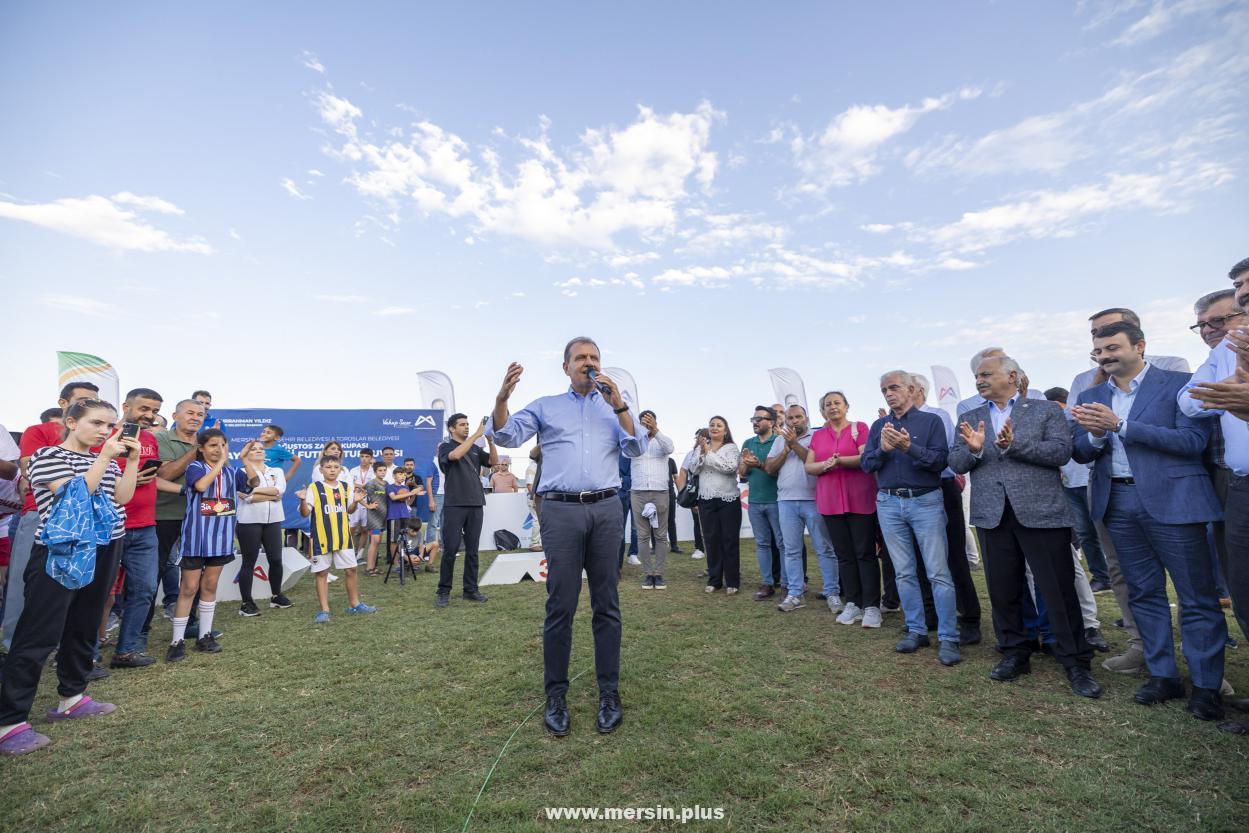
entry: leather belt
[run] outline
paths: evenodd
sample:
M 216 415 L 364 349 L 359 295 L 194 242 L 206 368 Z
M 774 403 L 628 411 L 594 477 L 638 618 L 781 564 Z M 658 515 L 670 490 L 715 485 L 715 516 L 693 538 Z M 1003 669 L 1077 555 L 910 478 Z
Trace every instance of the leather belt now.
M 618 490 L 613 488 L 603 490 L 575 492 L 562 492 L 552 491 L 541 494 L 542 499 L 560 502 L 569 502 L 585 504 L 594 503 L 615 496 Z
M 890 495 L 902 498 L 915 498 L 931 492 L 935 491 L 940 487 L 925 487 L 921 488 L 904 488 L 882 489 L 880 491 Z
M 1134 477 L 1112 477 L 1110 482 L 1131 486 L 1135 486 L 1135 481 Z

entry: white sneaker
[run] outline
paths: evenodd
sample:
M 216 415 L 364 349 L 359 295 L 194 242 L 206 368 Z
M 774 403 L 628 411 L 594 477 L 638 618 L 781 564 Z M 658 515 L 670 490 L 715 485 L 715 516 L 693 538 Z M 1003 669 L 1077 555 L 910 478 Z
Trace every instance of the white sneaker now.
M 845 607 L 841 600 L 839 595 L 835 594 L 827 596 L 827 605 L 830 611 L 835 614 L 841 613 Z
M 739 592 L 739 588 L 733 587 L 727 587 L 726 590 L 726 595 L 735 595 Z
M 627 559 L 627 563 L 633 566 L 640 566 L 641 564 L 640 558 L 636 555 L 630 555 Z
M 700 550 L 696 549 L 691 553 L 691 558 L 695 560 L 702 559 L 705 557 L 704 553 Z
M 882 615 L 879 607 L 868 607 L 863 611 L 862 622 L 862 628 L 880 628 L 882 625 Z
M 863 610 L 852 602 L 846 604 L 840 615 L 836 619 L 837 623 L 845 625 L 851 625 L 858 621 L 862 620 L 864 615 Z
M 799 608 L 805 607 L 805 603 L 801 597 L 787 595 L 778 606 L 778 610 L 782 612 L 790 612 Z

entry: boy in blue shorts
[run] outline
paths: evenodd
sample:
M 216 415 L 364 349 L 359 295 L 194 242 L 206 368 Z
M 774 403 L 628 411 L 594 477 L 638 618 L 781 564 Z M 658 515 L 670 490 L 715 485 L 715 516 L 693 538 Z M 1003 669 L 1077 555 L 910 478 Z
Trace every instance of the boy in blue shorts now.
M 337 456 L 326 456 L 321 459 L 319 464 L 324 480 L 311 482 L 300 496 L 300 512 L 302 517 L 311 517 L 310 534 L 312 541 L 312 571 L 315 576 L 320 610 L 315 619 L 316 624 L 330 622 L 328 594 L 328 570 L 333 566 L 343 570 L 350 605 L 347 610 L 348 614 L 376 613 L 376 608 L 365 604 L 359 598 L 355 551 L 351 545 L 349 517 L 364 495 L 363 490 L 340 481 L 341 461 Z

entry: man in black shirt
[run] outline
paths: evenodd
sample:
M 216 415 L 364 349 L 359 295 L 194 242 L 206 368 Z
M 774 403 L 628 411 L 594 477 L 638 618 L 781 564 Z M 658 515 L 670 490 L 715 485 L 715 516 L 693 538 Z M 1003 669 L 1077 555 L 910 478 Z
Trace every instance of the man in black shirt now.
M 475 444 L 484 435 L 485 419 L 470 437 L 468 417 L 461 413 L 455 413 L 446 420 L 451 439 L 440 444 L 437 454 L 438 463 L 445 479 L 445 489 L 442 527 L 443 549 L 435 607 L 446 607 L 449 603 L 455 560 L 462 541 L 466 550 L 463 574 L 463 598 L 468 601 L 485 602 L 488 598 L 478 591 L 478 553 L 484 513 L 485 497 L 480 477 L 481 468 L 497 464 L 497 450 L 492 439 L 488 439 L 489 453 Z

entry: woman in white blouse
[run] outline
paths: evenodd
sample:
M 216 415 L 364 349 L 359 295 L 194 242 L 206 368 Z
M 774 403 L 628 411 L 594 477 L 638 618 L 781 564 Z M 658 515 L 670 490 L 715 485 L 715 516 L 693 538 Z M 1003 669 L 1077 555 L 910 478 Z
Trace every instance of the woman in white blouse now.
M 282 523 L 285 517 L 281 499 L 287 486 L 282 468 L 265 466 L 265 447 L 258 441 L 252 441 L 245 446 L 239 457 L 251 476 L 258 476 L 259 482 L 250 494 L 244 495 L 238 507 L 238 523 L 236 531 L 242 557 L 238 578 L 242 602 L 240 616 L 258 616 L 259 611 L 252 597 L 254 571 L 262 544 L 268 563 L 268 578 L 271 589 L 270 607 L 287 608 L 292 604 L 281 592 L 283 574 L 282 557 Z
M 729 596 L 736 594 L 740 587 L 740 532 L 742 512 L 737 474 L 739 450 L 723 417 L 713 415 L 708 424 L 708 436 L 699 438 L 697 454 L 689 471 L 699 475 L 699 514 L 707 556 L 708 582 L 704 592 L 711 593 L 723 586 Z

